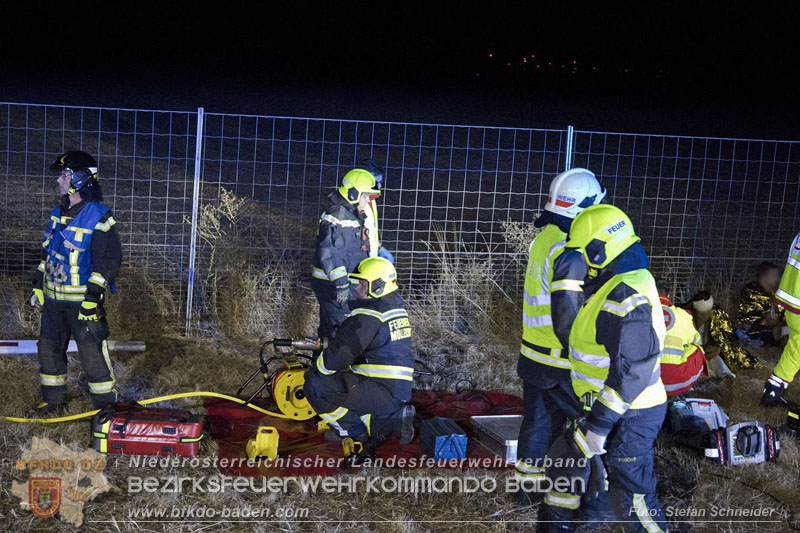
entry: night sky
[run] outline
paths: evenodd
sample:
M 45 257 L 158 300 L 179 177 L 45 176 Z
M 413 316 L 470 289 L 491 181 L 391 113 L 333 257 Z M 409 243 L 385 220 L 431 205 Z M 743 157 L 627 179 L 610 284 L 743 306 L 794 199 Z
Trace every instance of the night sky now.
M 450 2 L 340 2 L 309 2 L 213 3 L 208 9 L 178 2 L 132 3 L 124 10 L 113 2 L 34 3 L 4 11 L 5 29 L 2 35 L 0 99 L 51 103 L 187 109 L 200 105 L 219 111 L 400 120 L 414 120 L 558 127 L 573 123 L 579 127 L 653 132 L 797 138 L 795 123 L 798 116 L 796 73 L 800 58 L 800 4 L 789 2 L 777 9 L 763 3 L 629 2 L 482 3 Z

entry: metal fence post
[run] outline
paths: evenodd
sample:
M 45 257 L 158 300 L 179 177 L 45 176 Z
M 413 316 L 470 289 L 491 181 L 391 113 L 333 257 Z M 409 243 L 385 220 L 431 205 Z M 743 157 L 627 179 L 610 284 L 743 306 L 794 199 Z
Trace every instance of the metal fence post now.
M 565 159 L 565 165 L 564 172 L 570 169 L 572 165 L 573 157 L 573 144 L 574 132 L 573 126 L 569 125 L 567 128 L 567 141 Z
M 204 108 L 199 107 L 197 111 L 197 128 L 194 169 L 192 209 L 190 245 L 188 276 L 185 333 L 188 337 L 190 333 L 193 303 L 193 298 L 195 267 L 197 228 L 199 204 L 200 181 L 201 173 L 204 117 Z

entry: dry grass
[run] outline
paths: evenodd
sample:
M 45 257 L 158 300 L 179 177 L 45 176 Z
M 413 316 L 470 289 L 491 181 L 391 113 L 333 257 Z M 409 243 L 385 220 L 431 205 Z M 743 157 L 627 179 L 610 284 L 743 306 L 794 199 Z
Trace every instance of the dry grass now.
M 293 284 L 306 264 L 274 257 L 256 264 L 248 254 L 218 248 L 213 262 L 219 266 L 214 310 L 220 325 L 205 336 L 189 338 L 176 335 L 170 326 L 181 313 L 173 293 L 141 274 L 127 268 L 120 277 L 120 291 L 108 301 L 114 338 L 145 338 L 149 344 L 146 353 L 114 353 L 112 358 L 123 398 L 129 400 L 169 393 L 206 389 L 231 394 L 256 366 L 256 343 L 274 336 L 298 336 L 313 333 L 317 308 L 311 293 Z M 214 475 L 213 469 L 131 469 L 126 462 L 112 461 L 106 472 L 115 490 L 86 505 L 84 531 L 196 531 L 200 530 L 405 532 L 440 531 L 529 531 L 536 518 L 537 508 L 516 509 L 502 489 L 494 494 L 303 494 L 296 490 L 286 494 L 127 494 L 128 476 Z M 439 259 L 437 279 L 425 290 L 409 295 L 408 305 L 415 329 L 416 357 L 438 374 L 418 379 L 417 387 L 452 388 L 465 377 L 481 388 L 518 393 L 521 386 L 515 372 L 520 326 L 518 295 L 505 293 L 497 283 L 502 273 L 495 270 L 489 251 L 468 250 L 455 235 L 440 231 L 430 246 Z M 797 442 L 784 439 L 781 457 L 776 463 L 741 468 L 715 467 L 699 459 L 696 451 L 677 446 L 664 435 L 657 442 L 656 455 L 661 505 L 689 509 L 751 508 L 762 505 L 776 509 L 780 524 L 671 524 L 675 531 L 787 531 L 799 527 L 800 500 L 796 487 L 800 472 L 800 448 Z M 24 481 L 28 475 L 13 470 L 13 463 L 33 435 L 44 436 L 79 450 L 90 445 L 88 421 L 51 425 L 0 423 L 0 529 L 10 531 L 38 530 L 71 531 L 75 528 L 56 520 L 42 521 L 19 509 L 17 499 L 10 494 L 10 480 Z M 193 505 L 215 507 L 308 508 L 308 519 L 271 522 L 213 524 L 189 520 L 179 523 L 124 522 L 128 512 L 136 508 Z M 693 395 L 715 398 L 735 421 L 758 419 L 778 426 L 784 423 L 780 412 L 762 410 L 757 403 L 768 369 L 741 372 L 735 380 L 704 380 Z M 0 389 L 2 414 L 21 415 L 38 399 L 36 356 L 3 356 L 0 360 L 0 374 L 8 384 Z M 18 283 L 8 283 L 0 296 L 4 337 L 34 337 L 37 317 L 24 306 L 25 292 Z M 78 361 L 70 356 L 71 413 L 91 409 Z M 531 227 L 507 224 L 508 243 L 524 269 L 529 240 L 535 233 Z M 248 221 L 269 219 L 270 215 L 245 204 L 239 212 Z M 448 475 L 453 472 L 413 470 L 404 472 L 405 476 Z M 507 472 L 477 471 L 468 473 L 497 478 L 501 487 Z M 771 369 L 778 352 L 766 349 L 758 353 Z M 184 400 L 174 403 L 202 412 L 201 402 Z M 229 235 L 245 236 L 236 223 L 224 227 Z M 202 448 L 201 457 L 216 456 L 214 444 Z M 91 520 L 117 520 L 112 524 L 91 524 Z M 797 389 L 790 390 L 793 399 L 800 400 Z
M 0 276 L 0 287 L 4 287 L 0 291 L 0 337 L 6 339 L 21 337 L 26 338 L 33 338 L 38 332 L 38 313 L 27 304 L 31 295 L 30 284 L 30 277 L 23 281 L 21 276 Z
M 217 337 L 223 336 L 251 345 L 261 340 L 288 334 L 309 335 L 315 328 L 309 319 L 316 313 L 315 302 L 296 282 L 312 269 L 307 257 L 284 257 L 281 252 L 292 248 L 292 243 L 303 241 L 314 230 L 310 224 L 282 212 L 278 214 L 256 202 L 239 197 L 223 188 L 218 199 L 203 203 L 200 208 L 198 222 L 198 247 L 197 272 L 201 273 L 196 297 L 199 304 L 196 308 L 197 318 L 203 320 L 206 335 Z

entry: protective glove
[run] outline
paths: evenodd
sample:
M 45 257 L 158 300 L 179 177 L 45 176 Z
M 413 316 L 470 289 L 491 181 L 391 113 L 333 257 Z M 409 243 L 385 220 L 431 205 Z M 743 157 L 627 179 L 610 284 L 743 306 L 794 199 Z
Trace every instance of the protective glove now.
M 349 285 L 342 285 L 336 287 L 336 297 L 337 303 L 341 306 L 347 304 L 350 299 L 350 289 Z
M 390 263 L 394 264 L 394 258 L 392 254 L 387 250 L 383 247 L 381 246 L 378 251 L 378 255 L 383 258 L 389 261 Z
M 575 429 L 574 437 L 575 441 L 587 457 L 589 458 L 606 453 L 604 446 L 607 437 L 596 434 L 590 430 L 584 432 L 579 425 Z
M 553 466 L 546 468 L 546 476 L 553 482 L 559 479 L 573 479 L 580 478 L 584 480 L 584 484 L 575 484 L 574 486 L 584 488 L 584 492 L 574 496 L 581 496 L 585 502 L 595 498 L 602 492 L 606 490 L 606 474 L 600 454 L 607 452 L 603 447 L 606 439 L 591 431 L 585 431 L 581 428 L 585 425 L 584 418 L 570 423 L 556 439 L 548 451 L 548 455 L 553 461 Z M 561 463 L 556 459 L 562 459 Z
M 101 313 L 102 309 L 98 307 L 98 303 L 84 300 L 81 304 L 80 309 L 78 316 L 78 320 L 85 321 L 95 321 L 99 320 L 102 315 Z
M 33 289 L 30 299 L 30 304 L 33 308 L 38 310 L 42 309 L 44 302 L 43 289 Z

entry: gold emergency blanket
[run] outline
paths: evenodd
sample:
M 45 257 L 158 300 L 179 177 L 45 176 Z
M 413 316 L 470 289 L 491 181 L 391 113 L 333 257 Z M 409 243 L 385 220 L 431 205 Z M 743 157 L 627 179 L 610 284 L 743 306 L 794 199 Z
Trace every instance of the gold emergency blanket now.
M 728 367 L 733 371 L 745 369 L 759 368 L 763 366 L 757 358 L 748 353 L 740 344 L 728 314 L 723 310 L 715 306 L 712 310 L 707 332 L 703 332 L 703 343 L 704 349 L 708 346 L 716 346 L 720 348 L 720 355 Z
M 757 281 L 751 281 L 741 290 L 738 306 L 738 319 L 740 324 L 752 326 L 758 324 L 765 318 L 776 317 L 779 312 L 781 316 L 784 311 L 778 311 L 774 303 L 773 296 L 763 290 Z

